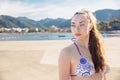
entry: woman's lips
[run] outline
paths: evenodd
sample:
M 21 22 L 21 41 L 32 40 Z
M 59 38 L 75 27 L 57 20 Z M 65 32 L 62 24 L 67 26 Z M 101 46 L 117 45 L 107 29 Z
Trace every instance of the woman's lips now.
M 75 36 L 80 36 L 82 34 L 76 33 Z

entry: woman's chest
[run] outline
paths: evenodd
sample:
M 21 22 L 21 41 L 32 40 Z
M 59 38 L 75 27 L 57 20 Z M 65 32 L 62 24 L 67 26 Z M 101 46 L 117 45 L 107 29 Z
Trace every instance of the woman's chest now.
M 87 51 L 85 51 L 80 54 L 76 51 L 74 51 L 76 50 L 72 51 L 71 62 L 70 71 L 71 69 L 71 74 L 75 74 L 76 72 L 76 69 L 78 69 L 77 71 L 79 71 L 79 69 L 77 68 L 79 68 L 83 69 L 83 67 L 85 71 L 85 67 L 87 70 L 87 67 L 94 66 L 92 60 L 90 53 Z M 84 64 L 85 63 L 87 64 Z

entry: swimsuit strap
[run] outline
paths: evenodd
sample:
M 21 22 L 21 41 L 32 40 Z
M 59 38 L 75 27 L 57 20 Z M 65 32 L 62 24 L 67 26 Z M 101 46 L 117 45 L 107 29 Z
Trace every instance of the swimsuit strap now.
M 73 77 L 78 76 L 76 74 L 72 74 L 69 76 Z
M 76 47 L 80 55 L 82 56 L 82 55 L 78 46 L 77 45 L 75 38 L 72 38 L 72 40 L 74 43 L 74 44 Z

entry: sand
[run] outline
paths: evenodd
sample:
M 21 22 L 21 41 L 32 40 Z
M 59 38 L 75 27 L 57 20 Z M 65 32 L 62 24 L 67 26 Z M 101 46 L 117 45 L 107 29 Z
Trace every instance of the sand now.
M 0 41 L 0 80 L 58 80 L 58 59 L 60 50 L 64 47 L 72 43 L 70 40 L 46 40 L 44 41 Z M 106 37 L 105 39 L 104 37 L 104 42 L 106 53 L 106 57 L 109 64 L 110 64 L 111 70 L 107 75 L 108 80 L 120 80 L 120 63 L 119 65 L 120 59 L 120 37 Z

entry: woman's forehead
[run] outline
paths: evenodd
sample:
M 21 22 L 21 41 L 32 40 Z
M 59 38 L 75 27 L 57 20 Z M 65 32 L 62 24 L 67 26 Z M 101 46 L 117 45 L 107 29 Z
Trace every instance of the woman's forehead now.
M 84 22 L 82 21 L 86 22 L 87 21 L 87 17 L 85 15 L 81 14 L 77 15 L 74 15 L 71 21 L 71 23 L 74 22 Z

